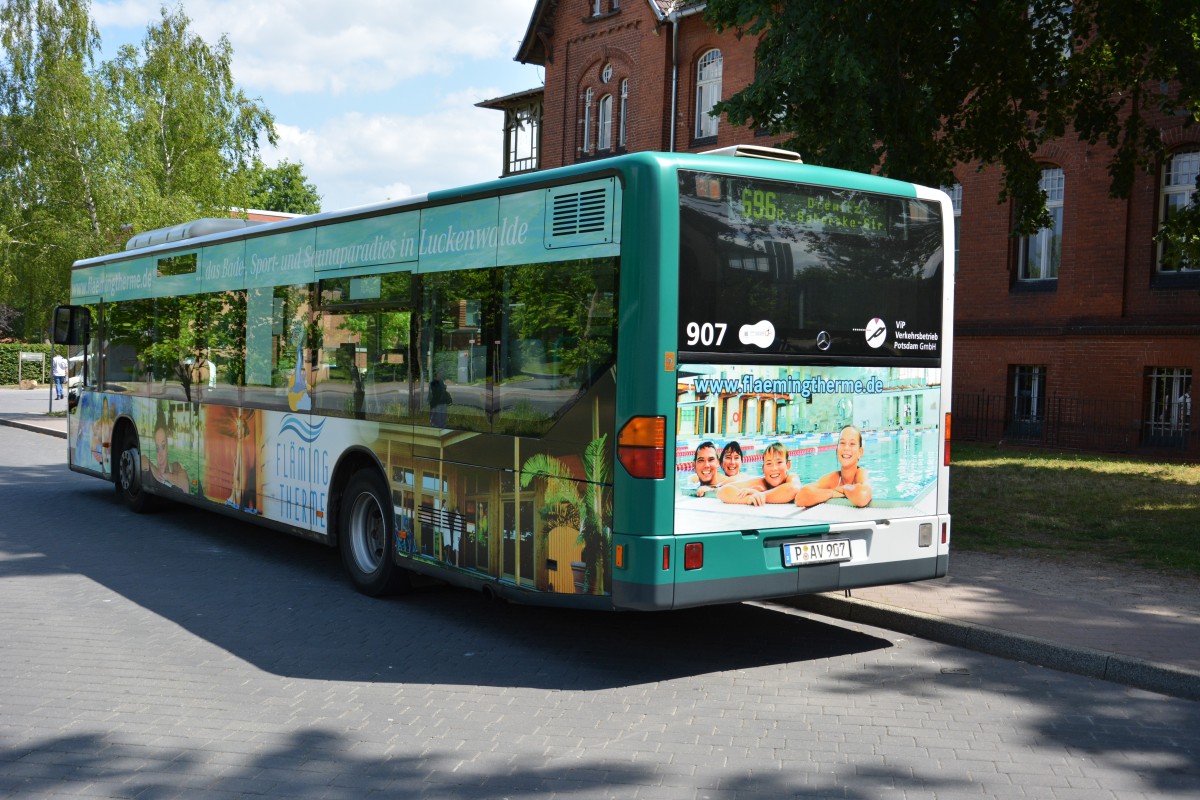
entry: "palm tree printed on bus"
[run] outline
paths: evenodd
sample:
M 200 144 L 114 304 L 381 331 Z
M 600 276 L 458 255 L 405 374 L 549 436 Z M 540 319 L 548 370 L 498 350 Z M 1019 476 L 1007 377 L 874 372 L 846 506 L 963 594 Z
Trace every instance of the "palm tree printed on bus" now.
M 582 456 L 583 480 L 579 479 L 565 461 L 554 456 L 539 454 L 530 457 L 523 466 L 520 479 L 522 487 L 526 488 L 536 481 L 541 491 L 543 506 L 541 513 L 544 520 L 542 550 L 547 551 L 552 531 L 567 529 L 575 532 L 576 544 L 582 547 L 580 561 L 571 565 L 577 571 L 575 582 L 576 593 L 606 594 L 611 584 L 611 566 L 607 560 L 611 538 L 611 490 L 605 485 L 610 475 L 604 434 L 590 442 Z

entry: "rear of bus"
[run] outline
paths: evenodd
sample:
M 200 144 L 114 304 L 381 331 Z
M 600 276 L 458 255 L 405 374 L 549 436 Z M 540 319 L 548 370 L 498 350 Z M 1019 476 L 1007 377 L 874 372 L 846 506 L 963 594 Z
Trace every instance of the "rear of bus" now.
M 613 566 L 614 606 L 630 608 L 675 608 L 931 579 L 945 575 L 949 561 L 948 456 L 952 307 L 953 212 L 944 193 L 878 177 L 760 159 L 681 156 L 661 178 L 659 352 L 654 354 L 656 411 L 619 419 L 618 454 L 626 468 L 617 481 L 617 531 Z M 661 479 L 646 467 L 656 439 L 661 451 Z M 621 408 L 646 408 L 646 401 L 626 400 Z M 674 396 L 664 402 L 664 380 Z

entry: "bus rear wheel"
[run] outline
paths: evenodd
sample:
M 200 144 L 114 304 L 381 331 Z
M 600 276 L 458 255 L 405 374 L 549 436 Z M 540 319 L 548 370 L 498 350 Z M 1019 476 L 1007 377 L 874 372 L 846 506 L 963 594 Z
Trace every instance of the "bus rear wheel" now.
M 136 434 L 126 431 L 122 437 L 122 443 L 116 458 L 113 478 L 117 494 L 128 508 L 135 513 L 146 513 L 150 506 L 150 496 L 145 492 L 142 482 L 140 451 Z
M 372 471 L 360 471 L 351 478 L 341 500 L 339 518 L 339 547 L 343 563 L 356 589 L 367 596 L 382 596 L 407 589 L 409 584 L 407 572 L 395 564 L 392 549 L 395 533 L 394 514 L 387 485 L 378 474 Z

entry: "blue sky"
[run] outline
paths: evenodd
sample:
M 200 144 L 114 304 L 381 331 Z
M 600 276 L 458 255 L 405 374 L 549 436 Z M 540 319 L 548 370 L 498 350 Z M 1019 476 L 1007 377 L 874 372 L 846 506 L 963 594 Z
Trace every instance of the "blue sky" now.
M 306 175 L 317 186 L 325 211 L 351 207 L 494 178 L 501 172 L 503 113 L 474 108 L 476 102 L 543 85 L 543 70 L 513 61 L 536 0 L 286 0 L 187 0 L 182 4 L 195 32 L 214 45 L 222 34 L 228 37 L 234 51 L 233 71 L 236 82 L 249 97 L 260 97 L 276 119 L 280 143 L 263 154 L 268 165 L 283 159 L 303 163 Z M 93 0 L 92 13 L 101 33 L 105 58 L 111 58 L 121 44 L 141 42 L 150 23 L 159 19 L 158 0 Z

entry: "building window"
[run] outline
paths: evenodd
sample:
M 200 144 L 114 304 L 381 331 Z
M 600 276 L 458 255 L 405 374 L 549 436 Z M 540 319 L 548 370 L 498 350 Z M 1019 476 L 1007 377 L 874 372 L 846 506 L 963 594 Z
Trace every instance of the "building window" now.
M 612 95 L 605 95 L 600 99 L 598 107 L 598 138 L 597 145 L 599 151 L 608 151 L 612 149 L 612 110 L 613 100 Z
M 613 72 L 613 68 L 611 64 L 607 64 L 602 68 L 600 78 L 601 82 L 607 84 L 612 80 Z
M 539 102 L 505 109 L 506 157 L 506 174 L 513 174 L 538 169 L 540 144 L 542 107 Z
M 941 188 L 950 198 L 952 202 L 954 221 L 954 257 L 955 271 L 957 272 L 959 264 L 961 219 L 962 203 L 962 184 L 956 183 L 948 186 L 942 186 Z
M 721 98 L 722 70 L 722 56 L 719 50 L 713 49 L 703 54 L 699 61 L 697 73 L 696 116 L 695 137 L 699 139 L 718 136 L 718 116 L 712 114 L 712 109 Z
M 1047 370 L 1045 366 L 1032 366 L 1018 365 L 1010 368 L 1011 402 L 1006 435 L 1015 438 L 1041 438 L 1045 419 L 1046 379 Z
M 629 79 L 623 79 L 620 84 L 620 104 L 619 123 L 618 146 L 623 150 L 626 146 L 627 116 L 628 107 Z
M 582 143 L 581 150 L 584 155 L 590 153 L 591 149 L 591 109 L 593 98 L 593 90 L 589 87 L 584 94 L 584 105 L 582 121 L 583 130 L 581 139 Z
M 619 8 L 619 0 L 591 0 L 590 4 L 591 12 L 591 16 L 595 17 L 604 15 L 610 12 L 616 12 Z
M 1192 373 L 1190 368 L 1151 367 L 1146 370 L 1146 390 L 1145 443 L 1149 445 L 1186 447 L 1190 428 L 1192 404 L 1191 390 L 1192 384 Z
M 1164 224 L 1173 216 L 1190 204 L 1194 193 L 1200 190 L 1197 180 L 1200 175 L 1200 149 L 1175 153 L 1170 156 L 1164 165 L 1160 212 L 1160 223 Z M 1172 259 L 1166 241 L 1159 244 L 1158 268 L 1160 272 L 1200 271 L 1200 264 L 1195 264 L 1185 259 Z
M 1062 168 L 1047 168 L 1042 170 L 1039 187 L 1045 193 L 1047 209 L 1051 218 L 1051 225 L 1021 239 L 1018 279 L 1024 281 L 1057 280 L 1061 261 L 1065 177 Z

